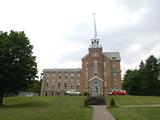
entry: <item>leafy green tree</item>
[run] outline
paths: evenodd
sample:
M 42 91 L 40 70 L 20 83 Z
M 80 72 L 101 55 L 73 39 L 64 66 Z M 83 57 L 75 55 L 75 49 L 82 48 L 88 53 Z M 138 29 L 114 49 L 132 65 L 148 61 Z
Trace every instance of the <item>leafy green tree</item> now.
M 35 92 L 39 93 L 40 91 L 40 81 L 36 80 L 33 80 L 32 83 L 31 82 L 28 86 L 24 91 L 31 92 Z
M 35 56 L 31 55 L 33 54 L 32 51 L 33 47 L 30 43 L 29 39 L 26 36 L 24 32 L 20 32 L 10 31 L 10 33 L 4 32 L 1 31 L 0 34 L 0 106 L 3 102 L 3 99 L 4 93 L 9 92 L 15 92 L 24 88 L 33 80 L 35 79 L 37 72 L 37 65 L 35 61 Z

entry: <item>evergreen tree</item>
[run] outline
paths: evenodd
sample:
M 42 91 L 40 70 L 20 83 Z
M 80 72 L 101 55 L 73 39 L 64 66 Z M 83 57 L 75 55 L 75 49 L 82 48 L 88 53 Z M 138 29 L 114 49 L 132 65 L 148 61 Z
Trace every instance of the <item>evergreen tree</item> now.
M 144 70 L 145 78 L 145 83 L 144 81 L 145 87 L 145 91 L 144 89 L 145 95 L 158 95 L 160 91 L 159 90 L 158 76 L 159 72 L 158 61 L 152 54 L 146 61 L 146 65 Z
M 160 59 L 155 58 L 152 54 L 146 61 L 146 63 L 145 64 L 142 60 L 140 63 L 139 68 L 138 70 L 128 70 L 125 75 L 124 78 L 124 83 L 123 87 L 126 89 L 129 94 L 134 95 L 160 95 Z

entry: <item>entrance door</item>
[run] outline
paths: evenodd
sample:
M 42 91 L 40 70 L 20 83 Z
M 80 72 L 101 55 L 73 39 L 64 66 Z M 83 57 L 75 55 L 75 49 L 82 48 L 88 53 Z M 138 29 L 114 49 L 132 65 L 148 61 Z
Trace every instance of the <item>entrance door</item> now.
M 98 80 L 96 79 L 95 79 L 92 84 L 92 95 L 95 96 L 99 95 L 100 93 L 100 85 Z

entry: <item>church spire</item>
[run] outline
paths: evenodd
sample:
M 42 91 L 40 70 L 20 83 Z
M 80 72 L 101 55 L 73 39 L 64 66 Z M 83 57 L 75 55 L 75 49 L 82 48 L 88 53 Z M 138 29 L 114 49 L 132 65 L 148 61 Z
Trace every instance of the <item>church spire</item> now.
M 93 13 L 94 25 L 94 39 L 98 38 L 97 37 L 97 34 L 96 23 L 95 15 L 97 14 Z
M 102 46 L 100 45 L 99 44 L 99 38 L 97 38 L 97 31 L 96 24 L 95 13 L 93 13 L 94 27 L 94 36 L 92 40 L 91 38 L 91 43 L 90 47 L 93 48 L 98 48 Z

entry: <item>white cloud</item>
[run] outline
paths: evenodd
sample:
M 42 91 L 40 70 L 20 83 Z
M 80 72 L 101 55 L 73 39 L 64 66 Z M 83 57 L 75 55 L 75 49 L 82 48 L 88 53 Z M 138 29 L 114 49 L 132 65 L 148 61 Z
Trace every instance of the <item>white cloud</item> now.
M 122 58 L 122 66 L 123 74 L 126 69 L 130 68 L 134 68 L 138 66 L 141 59 L 147 58 L 150 54 L 159 55 L 159 42 L 160 34 L 159 36 L 160 29 L 159 18 L 160 20 L 159 9 L 159 5 L 160 3 L 156 0 L 151 1 L 137 0 L 131 1 L 121 0 L 123 1 L 115 0 L 13 0 L 15 1 L 7 0 L 0 0 L 0 13 L 1 17 L 0 22 L 0 29 L 3 31 L 17 30 L 19 31 L 23 30 L 27 35 L 31 41 L 34 46 L 34 53 L 37 57 L 39 72 L 40 73 L 43 68 L 70 67 L 81 67 L 81 58 L 87 54 L 90 41 L 90 39 L 93 35 L 93 24 L 92 13 L 96 11 L 97 28 L 101 43 L 105 51 L 120 51 Z

